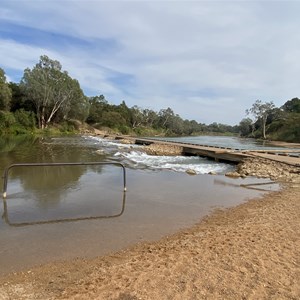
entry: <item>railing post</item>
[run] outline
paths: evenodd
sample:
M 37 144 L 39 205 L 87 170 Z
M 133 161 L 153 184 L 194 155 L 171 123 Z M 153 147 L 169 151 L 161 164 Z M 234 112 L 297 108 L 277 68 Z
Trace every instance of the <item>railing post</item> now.
M 11 167 L 9 167 L 5 169 L 3 177 L 3 199 L 6 199 L 7 193 L 7 186 L 8 176 L 8 172 L 10 168 Z

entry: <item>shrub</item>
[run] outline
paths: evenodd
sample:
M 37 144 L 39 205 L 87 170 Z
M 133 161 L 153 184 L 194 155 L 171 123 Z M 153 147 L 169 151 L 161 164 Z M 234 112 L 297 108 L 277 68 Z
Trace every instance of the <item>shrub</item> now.
M 1 134 L 10 133 L 12 127 L 16 125 L 16 121 L 13 113 L 8 112 L 0 111 L 0 132 Z
M 23 109 L 19 109 L 21 110 L 17 110 L 14 115 L 15 115 L 16 122 L 21 126 L 25 128 L 26 129 L 33 129 L 35 126 L 35 116 L 33 112 L 26 111 Z

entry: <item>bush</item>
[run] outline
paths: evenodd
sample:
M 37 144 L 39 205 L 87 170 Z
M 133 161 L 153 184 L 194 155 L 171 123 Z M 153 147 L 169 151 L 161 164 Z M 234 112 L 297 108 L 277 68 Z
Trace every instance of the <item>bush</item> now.
M 119 127 L 118 125 L 118 130 L 122 133 L 120 134 L 128 135 L 130 132 L 130 128 L 129 127 L 124 125 L 120 125 Z
M 14 117 L 13 113 L 8 112 L 0 111 L 0 127 L 3 128 L 8 128 L 14 124 L 16 123 L 15 117 Z
M 25 128 L 26 129 L 31 129 L 35 128 L 35 116 L 33 112 L 26 111 L 23 109 L 19 109 L 21 110 L 17 110 L 14 115 L 15 115 L 16 122 L 21 126 Z
M 8 112 L 0 111 L 0 132 L 1 134 L 10 133 L 10 132 L 12 129 L 12 127 L 16 125 L 16 121 L 13 113 Z
M 71 133 L 69 132 L 74 133 L 76 130 L 74 124 L 71 122 L 65 121 L 59 124 L 59 130 L 64 133 Z

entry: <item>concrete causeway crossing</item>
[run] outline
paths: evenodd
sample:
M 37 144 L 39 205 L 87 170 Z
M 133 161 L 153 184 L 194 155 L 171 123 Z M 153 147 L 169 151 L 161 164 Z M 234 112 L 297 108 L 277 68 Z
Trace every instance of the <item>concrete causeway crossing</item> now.
M 115 136 L 114 139 L 119 140 L 124 140 L 122 139 L 130 140 L 134 143 L 140 145 L 148 145 L 155 144 L 175 146 L 182 147 L 182 154 L 187 156 L 192 155 L 202 156 L 219 161 L 223 161 L 237 163 L 248 157 L 258 157 L 280 162 L 296 166 L 300 166 L 300 150 L 292 150 L 281 148 L 270 150 L 255 150 L 257 149 L 249 150 L 228 148 L 224 147 L 220 147 L 187 143 L 147 138 L 139 138 L 123 136 Z

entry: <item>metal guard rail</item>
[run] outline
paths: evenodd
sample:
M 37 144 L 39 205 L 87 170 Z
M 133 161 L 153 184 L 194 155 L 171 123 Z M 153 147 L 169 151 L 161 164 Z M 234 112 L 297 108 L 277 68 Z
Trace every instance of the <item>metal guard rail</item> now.
M 18 167 L 41 167 L 45 166 L 49 167 L 56 166 L 77 166 L 98 165 L 116 165 L 121 167 L 123 171 L 123 189 L 125 193 L 127 189 L 126 186 L 126 171 L 125 167 L 122 163 L 114 162 L 73 162 L 65 163 L 67 162 L 62 162 L 60 163 L 21 163 L 13 164 L 7 167 L 4 172 L 3 177 L 3 198 L 5 199 L 7 196 L 7 187 L 9 171 L 13 168 Z
M 3 199 L 4 209 L 3 217 L 5 222 L 10 226 L 17 227 L 22 227 L 30 225 L 52 224 L 57 223 L 73 222 L 78 221 L 88 220 L 105 219 L 115 218 L 120 216 L 124 213 L 125 209 L 126 194 L 127 193 L 123 192 L 122 204 L 121 211 L 113 215 L 107 216 L 103 215 L 97 216 L 91 216 L 75 218 L 69 218 L 57 219 L 38 221 L 25 222 L 17 223 L 11 222 L 9 219 L 7 203 L 6 204 L 6 199 Z

